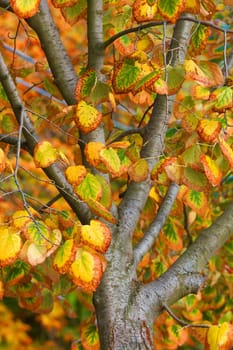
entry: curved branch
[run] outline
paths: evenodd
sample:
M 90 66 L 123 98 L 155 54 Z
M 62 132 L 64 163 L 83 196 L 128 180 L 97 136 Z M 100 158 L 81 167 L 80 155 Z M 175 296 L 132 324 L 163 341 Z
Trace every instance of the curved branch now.
M 162 204 L 161 205 L 155 219 L 152 223 L 142 239 L 135 248 L 134 251 L 134 261 L 135 265 L 137 265 L 143 257 L 146 252 L 152 247 L 155 240 L 163 226 L 170 212 L 179 190 L 179 186 L 175 183 L 171 183 Z
M 204 281 L 205 279 L 203 272 L 209 259 L 215 254 L 218 249 L 222 247 L 225 242 L 233 235 L 233 202 L 231 202 L 220 217 L 208 228 L 202 231 L 194 243 L 191 244 L 186 250 L 168 270 L 155 281 L 141 287 L 141 288 L 136 299 L 136 305 L 140 301 L 145 303 L 146 301 L 148 312 L 154 312 L 158 315 L 161 311 L 161 308 L 164 303 L 170 305 L 174 303 L 184 296 L 190 293 L 196 293 Z
M 160 20 L 162 21 L 152 21 L 148 23 L 142 24 L 135 27 L 129 28 L 118 33 L 117 33 L 103 43 L 103 47 L 104 49 L 111 45 L 114 41 L 127 34 L 140 32 L 141 30 L 145 29 L 162 25 L 165 23 L 168 24 L 172 25 L 174 24 L 168 21 L 164 21 Z M 182 16 L 176 21 L 190 21 L 197 24 L 201 24 L 210 27 L 219 31 L 231 34 L 233 34 L 233 31 L 220 28 L 220 27 L 209 21 L 207 21 L 196 19 L 192 17 L 186 16 Z

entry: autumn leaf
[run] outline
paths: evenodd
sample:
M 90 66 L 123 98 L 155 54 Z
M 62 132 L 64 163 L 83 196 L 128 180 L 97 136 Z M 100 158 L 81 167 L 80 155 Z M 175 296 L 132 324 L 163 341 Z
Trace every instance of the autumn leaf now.
M 38 143 L 35 148 L 34 151 L 34 160 L 37 167 L 45 168 L 49 166 L 55 162 L 58 158 L 58 153 L 56 149 L 52 147 L 52 145 L 47 141 L 43 141 L 39 143 Z
M 207 340 L 207 344 L 209 345 L 208 349 L 213 350 L 230 350 L 233 345 L 233 325 L 229 323 L 225 322 L 222 324 L 217 326 L 215 325 L 210 327 L 208 331 Z
M 73 6 L 62 7 L 61 10 L 61 12 L 67 23 L 68 23 L 71 25 L 75 24 L 77 21 L 85 17 L 87 10 L 87 0 L 76 0 Z
M 116 150 L 111 147 L 110 147 L 106 149 L 102 149 L 100 152 L 100 158 L 110 173 L 114 176 L 116 176 L 120 174 L 121 168 L 121 164 L 120 159 L 116 151 Z
M 200 192 L 195 190 L 192 190 L 188 189 L 185 194 L 183 198 L 182 198 L 185 204 L 191 208 L 197 213 L 200 215 L 204 215 L 207 210 L 208 206 L 207 198 L 204 192 Z
M 95 200 L 91 198 L 90 198 L 86 200 L 86 202 L 90 208 L 91 210 L 94 214 L 103 218 L 107 221 L 114 224 L 118 221 L 116 219 L 112 214 L 112 213 L 103 206 L 100 202 Z
M 133 4 L 133 13 L 134 17 L 137 22 L 144 22 L 153 20 L 155 17 L 156 12 L 157 14 L 157 1 L 153 0 L 147 1 L 149 0 L 135 0 Z
M 20 252 L 21 246 L 21 238 L 18 231 L 14 231 L 14 229 L 7 226 L 8 225 L 3 225 L 1 226 L 0 227 L 0 235 L 1 239 L 0 250 L 0 267 L 3 267 L 12 264 L 17 258 Z
M 233 151 L 230 145 L 221 137 L 219 137 L 219 144 L 222 152 L 224 156 L 225 156 L 229 163 L 232 170 L 233 170 Z
M 37 13 L 39 9 L 40 1 L 41 0 L 11 0 L 10 3 L 13 10 L 16 14 L 17 15 L 20 17 L 26 18 L 31 17 Z
M 94 322 L 95 321 L 86 321 L 81 324 L 81 341 L 84 348 L 85 349 L 94 350 L 98 350 L 100 349 L 100 345 L 99 334 L 96 326 Z
M 77 100 L 80 100 L 86 97 L 90 96 L 90 95 L 96 84 L 97 80 L 96 71 L 93 69 L 87 69 L 80 77 L 76 86 L 75 92 L 75 96 Z
M 95 167 L 99 165 L 101 161 L 100 156 L 100 151 L 105 148 L 104 144 L 100 142 L 90 142 L 85 145 L 84 152 L 88 162 L 89 162 L 89 164 Z
M 59 8 L 61 7 L 65 7 L 74 5 L 76 2 L 76 0 L 52 0 L 52 2 L 54 6 L 55 7 Z
M 140 75 L 140 69 L 135 64 L 135 60 L 133 59 L 128 59 L 130 58 L 126 59 L 122 62 L 118 63 L 116 67 L 115 68 L 113 79 L 113 87 L 116 93 L 125 93 L 133 90 L 134 86 L 138 79 Z
M 107 225 L 97 220 L 91 220 L 89 225 L 83 225 L 81 228 L 80 237 L 81 243 L 82 243 L 89 246 L 95 250 L 101 253 L 105 253 L 109 246 L 111 242 L 111 234 L 110 230 Z
M 201 119 L 198 124 L 197 127 L 197 131 L 201 138 L 205 141 L 211 143 L 213 143 L 217 141 L 218 137 L 222 127 L 220 122 L 219 122 L 215 120 L 205 119 Z
M 58 249 L 53 260 L 53 268 L 57 271 L 62 274 L 65 274 L 68 270 L 75 257 L 76 251 L 77 248 L 73 239 L 69 239 L 64 242 Z
M 149 169 L 147 161 L 144 159 L 139 159 L 137 162 L 132 164 L 128 169 L 128 173 L 132 181 L 139 182 L 146 180 L 149 172 Z
M 200 159 L 202 163 L 207 177 L 212 186 L 218 186 L 221 181 L 223 176 L 221 171 L 214 160 L 211 159 L 208 155 L 202 154 L 200 157 Z
M 69 269 L 69 272 L 74 283 L 78 286 L 90 292 L 95 291 L 100 281 L 104 270 L 103 259 L 98 253 L 91 249 L 86 247 L 79 247 L 76 254 L 75 259 Z
M 158 0 L 158 9 L 162 16 L 163 16 L 168 20 L 172 22 L 175 22 L 179 16 L 180 14 L 184 9 L 184 1 L 182 0 Z
M 94 199 L 95 200 L 99 200 L 102 194 L 102 188 L 98 180 L 93 174 L 89 173 L 88 172 L 86 176 L 84 179 L 75 189 L 78 195 L 84 200 Z
M 84 101 L 82 100 L 77 104 L 76 109 L 76 113 L 74 119 L 75 122 L 77 126 L 82 132 L 87 133 L 88 133 L 94 130 L 98 127 L 102 120 L 102 114 L 95 108 Z
M 68 181 L 73 185 L 79 185 L 83 180 L 87 174 L 87 170 L 84 166 L 80 165 L 76 165 L 78 166 L 70 166 L 66 169 L 65 174 Z

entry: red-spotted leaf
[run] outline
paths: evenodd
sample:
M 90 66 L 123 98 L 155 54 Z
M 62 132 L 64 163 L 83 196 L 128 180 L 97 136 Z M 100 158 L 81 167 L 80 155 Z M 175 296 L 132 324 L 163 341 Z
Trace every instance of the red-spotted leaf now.
M 219 137 L 219 143 L 221 150 L 223 154 L 227 159 L 229 163 L 232 170 L 233 170 L 233 151 L 230 145 L 221 137 Z
M 75 189 L 77 193 L 80 197 L 81 199 L 85 200 L 85 201 L 90 199 L 99 200 L 102 194 L 102 189 L 101 185 L 98 180 L 93 174 L 89 173 L 88 173 L 82 182 Z
M 133 15 L 134 17 L 137 22 L 144 22 L 153 20 L 155 17 L 156 12 L 157 14 L 157 1 L 153 0 L 147 1 L 149 0 L 135 0 L 133 4 Z
M 147 179 L 149 171 L 149 169 L 147 161 L 144 159 L 139 159 L 137 162 L 132 164 L 128 169 L 128 173 L 131 180 L 137 182 L 141 182 Z
M 69 272 L 71 277 L 74 283 L 85 290 L 90 292 L 95 291 L 99 284 L 103 274 L 104 268 L 104 258 L 95 251 L 87 247 L 78 247 L 74 262 L 70 265 Z
M 9 265 L 13 263 L 17 258 L 20 252 L 21 246 L 21 238 L 18 232 L 11 228 L 6 225 L 2 225 L 1 227 L 0 225 L 0 267 L 8 266 Z
M 93 90 L 95 86 L 97 81 L 97 77 L 96 72 L 94 69 L 87 69 L 84 74 L 81 75 L 76 86 L 75 92 L 75 96 L 77 100 L 80 100 L 86 97 L 90 96 L 90 95 Z
M 111 174 L 114 176 L 116 176 L 120 174 L 121 168 L 121 162 L 116 150 L 110 147 L 110 148 L 105 149 L 107 148 L 101 150 L 100 153 L 100 158 L 110 173 Z
M 208 155 L 202 154 L 201 153 L 200 159 L 205 171 L 205 173 L 209 181 L 212 186 L 217 186 L 221 182 L 222 178 L 223 175 L 221 171 L 214 160 L 211 159 Z
M 215 120 L 203 119 L 201 119 L 198 124 L 197 129 L 197 131 L 199 135 L 205 142 L 214 143 L 217 141 L 219 134 L 221 130 L 221 123 Z
M 76 165 L 78 166 L 70 166 L 66 169 L 65 174 L 68 181 L 70 183 L 73 185 L 79 185 L 83 180 L 87 174 L 87 170 L 84 166 L 80 165 Z
M 101 217 L 107 221 L 114 224 L 117 222 L 116 218 L 112 215 L 110 211 L 105 208 L 101 203 L 93 199 L 87 199 L 86 202 L 90 208 L 93 213 L 98 216 Z
M 88 133 L 94 130 L 98 127 L 102 120 L 102 114 L 95 108 L 84 101 L 82 100 L 77 104 L 76 109 L 74 120 L 77 126 L 82 132 L 87 133 Z
M 43 142 L 38 143 L 35 148 L 34 151 L 34 161 L 37 167 L 45 168 L 49 166 L 54 163 L 57 159 L 58 157 L 58 153 L 56 149 L 52 147 L 52 146 L 49 142 L 45 141 L 41 141 Z
M 60 246 L 56 252 L 53 262 L 53 268 L 61 274 L 65 274 L 68 270 L 70 266 L 74 259 L 76 252 L 76 248 L 75 243 L 73 239 L 67 239 L 62 246 Z
M 76 2 L 76 0 L 52 0 L 52 2 L 54 6 L 55 7 L 60 8 L 68 6 L 71 6 L 75 4 Z
M 189 167 L 185 167 L 183 172 L 183 176 L 182 179 L 184 184 L 188 187 L 194 190 L 201 191 L 207 191 L 209 187 L 209 183 L 207 180 L 206 176 L 202 173 Z
M 132 91 L 140 75 L 141 71 L 135 64 L 135 60 L 133 59 L 128 59 L 130 58 L 126 59 L 122 62 L 117 65 L 114 72 L 113 81 L 113 87 L 116 93 L 126 93 Z
M 17 16 L 21 17 L 26 18 L 30 17 L 34 15 L 38 12 L 40 3 L 40 0 L 10 0 L 10 3 L 13 10 L 16 14 Z
M 107 225 L 97 220 L 91 220 L 90 225 L 83 225 L 81 228 L 80 237 L 81 243 L 82 243 L 89 246 L 95 250 L 101 253 L 105 253 L 107 250 L 111 242 L 111 234 L 110 230 Z
M 175 22 L 181 13 L 184 9 L 185 2 L 183 1 L 185 0 L 158 0 L 158 9 L 162 16 L 172 22 Z
M 61 9 L 62 14 L 66 21 L 68 23 L 71 25 L 75 24 L 77 21 L 85 17 L 87 10 L 87 0 L 76 0 L 74 5 L 72 6 L 65 7 Z

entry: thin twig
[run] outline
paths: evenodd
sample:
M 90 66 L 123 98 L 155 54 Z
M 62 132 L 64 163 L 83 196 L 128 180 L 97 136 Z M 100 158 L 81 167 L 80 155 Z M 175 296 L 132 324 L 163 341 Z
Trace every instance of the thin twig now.
M 212 326 L 209 324 L 195 324 L 189 323 L 177 317 L 173 311 L 164 303 L 162 303 L 163 308 L 167 311 L 169 315 L 181 325 L 185 327 L 185 328 L 189 328 L 193 327 L 198 328 L 209 328 Z

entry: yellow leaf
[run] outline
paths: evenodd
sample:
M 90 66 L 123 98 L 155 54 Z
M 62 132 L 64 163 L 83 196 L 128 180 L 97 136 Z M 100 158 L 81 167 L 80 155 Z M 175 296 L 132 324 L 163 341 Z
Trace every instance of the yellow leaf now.
M 100 158 L 100 151 L 105 148 L 104 144 L 100 142 L 88 142 L 90 143 L 86 144 L 84 151 L 86 157 L 89 164 L 95 167 L 99 165 L 101 161 Z
M 220 122 L 213 120 L 205 119 L 201 119 L 198 124 L 197 129 L 197 131 L 199 135 L 204 141 L 212 143 L 216 142 L 219 135 L 221 129 L 221 125 Z
M 88 173 L 82 182 L 77 186 L 76 191 L 79 196 L 84 200 L 94 199 L 95 200 L 99 200 L 102 194 L 102 189 L 101 185 L 98 180 L 93 174 L 89 173 Z
M 40 3 L 40 0 L 11 0 L 10 3 L 13 10 L 16 14 L 17 16 L 21 17 L 26 18 L 30 17 L 34 15 L 38 12 Z
M 201 85 L 206 87 L 213 86 L 213 82 L 202 70 L 193 60 L 185 60 L 184 65 L 184 66 L 186 73 L 186 78 L 188 79 L 197 81 Z
M 87 200 L 86 201 L 86 202 L 90 208 L 92 212 L 96 215 L 101 217 L 105 219 L 105 220 L 114 224 L 117 222 L 116 218 L 112 215 L 110 211 L 105 208 L 101 203 L 91 198 Z
M 16 260 L 20 252 L 21 246 L 21 239 L 19 233 L 10 228 L 6 225 L 2 225 L 4 226 L 0 226 L 0 267 L 8 266 L 9 265 Z
M 207 177 L 212 186 L 217 186 L 221 182 L 223 174 L 222 173 L 217 165 L 218 164 L 207 155 L 203 154 L 200 157 L 201 163 L 202 163 Z
M 74 283 L 78 286 L 88 291 L 95 291 L 101 279 L 104 269 L 103 258 L 96 252 L 87 247 L 79 247 L 76 254 L 75 259 L 70 268 L 69 272 Z
M 66 169 L 65 174 L 68 181 L 70 183 L 73 185 L 78 185 L 82 182 L 85 177 L 87 173 L 87 171 L 85 167 L 81 165 L 76 165 L 78 166 L 70 166 Z
M 99 252 L 101 253 L 105 253 L 109 246 L 111 242 L 111 234 L 110 230 L 107 225 L 97 220 L 91 220 L 90 225 L 83 225 L 81 228 L 80 238 L 82 243 L 87 245 Z
M 121 164 L 120 159 L 115 149 L 111 148 L 106 149 L 102 149 L 100 152 L 100 157 L 102 161 L 106 167 L 113 176 L 117 176 L 120 174 L 121 168 Z
M 34 151 L 34 160 L 37 167 L 45 168 L 49 166 L 56 161 L 58 157 L 58 153 L 56 149 L 52 147 L 52 145 L 47 141 L 43 141 L 39 143 L 38 143 L 35 148 Z
M 222 324 L 217 326 L 211 326 L 209 329 L 207 338 L 209 346 L 210 346 L 210 350 L 230 350 L 233 344 L 233 325 L 230 324 L 226 322 Z
M 76 109 L 76 113 L 74 119 L 77 126 L 82 132 L 87 133 L 88 133 L 94 130 L 98 127 L 102 120 L 102 115 L 97 109 L 90 105 L 88 105 L 85 101 L 81 101 L 77 104 Z
M 73 239 L 69 239 L 64 242 L 64 243 L 57 251 L 53 261 L 53 268 L 61 274 L 65 274 L 68 270 L 70 266 L 74 259 L 76 251 L 76 247 Z

